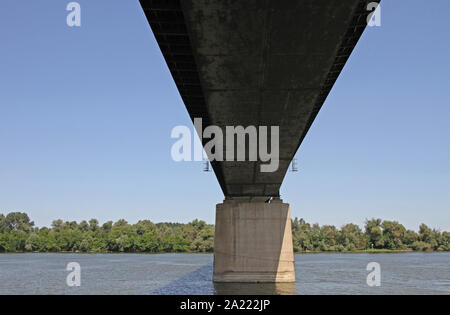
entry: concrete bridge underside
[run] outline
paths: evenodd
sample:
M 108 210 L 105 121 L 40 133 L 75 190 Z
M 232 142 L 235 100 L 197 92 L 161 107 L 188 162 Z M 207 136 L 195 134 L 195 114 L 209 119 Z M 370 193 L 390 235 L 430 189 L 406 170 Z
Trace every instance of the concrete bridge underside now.
M 260 173 L 260 162 L 212 162 L 213 170 L 228 201 L 218 207 L 216 227 L 215 280 L 223 281 L 291 281 L 293 276 L 292 240 L 290 234 L 289 207 L 278 201 L 280 187 L 291 162 L 364 30 L 367 24 L 367 4 L 375 1 L 353 0 L 140 0 L 141 4 L 191 118 L 203 118 L 203 126 L 280 126 L 280 165 L 278 171 L 271 173 Z M 244 203 L 260 203 L 261 211 L 254 211 L 254 207 Z M 269 210 L 279 213 L 278 219 L 266 216 Z M 262 203 L 271 198 L 275 198 L 272 204 Z M 245 228 L 253 228 L 253 234 L 248 234 Z M 276 222 L 277 226 L 269 226 L 268 221 Z M 264 239 L 255 243 L 255 236 Z

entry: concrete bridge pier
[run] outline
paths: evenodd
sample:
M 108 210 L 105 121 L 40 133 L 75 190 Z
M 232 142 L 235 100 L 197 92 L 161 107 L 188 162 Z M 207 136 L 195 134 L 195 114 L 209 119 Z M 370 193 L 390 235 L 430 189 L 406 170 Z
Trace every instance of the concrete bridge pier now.
M 223 204 L 218 204 L 216 210 L 216 227 L 214 247 L 214 268 L 213 281 L 218 282 L 267 282 L 271 283 L 280 282 L 295 282 L 295 275 L 290 210 L 290 206 L 277 198 L 268 203 L 262 202 L 254 202 L 226 199 Z

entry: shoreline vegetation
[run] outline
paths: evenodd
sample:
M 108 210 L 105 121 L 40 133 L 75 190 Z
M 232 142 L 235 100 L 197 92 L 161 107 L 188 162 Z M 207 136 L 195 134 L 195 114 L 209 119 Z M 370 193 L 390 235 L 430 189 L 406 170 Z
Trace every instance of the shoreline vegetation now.
M 0 255 L 16 255 L 39 254 L 48 255 L 46 254 L 65 255 L 72 254 L 77 255 L 75 254 L 96 255 L 117 255 L 121 254 L 132 255 L 181 255 L 185 254 L 200 255 L 209 255 L 213 254 L 213 251 L 205 252 L 194 252 L 190 251 L 180 252 L 128 252 L 96 251 L 60 251 L 56 252 L 46 251 L 18 251 L 14 252 L 0 252 Z M 358 250 L 354 251 L 344 251 L 340 252 L 332 251 L 310 251 L 294 252 L 294 255 L 304 255 L 333 254 L 351 255 L 364 254 L 405 254 L 412 253 L 435 254 L 450 253 L 450 251 L 435 251 L 431 250 L 427 251 L 403 250 Z
M 80 222 L 57 220 L 53 221 L 50 228 L 46 227 L 37 228 L 26 213 L 18 212 L 13 212 L 6 215 L 0 214 L 0 253 L 163 253 L 212 253 L 214 242 L 214 226 L 199 220 L 195 220 L 187 224 L 175 223 L 154 223 L 148 220 L 142 220 L 135 224 L 130 224 L 122 219 L 116 222 L 108 221 L 102 225 L 95 219 Z M 384 221 L 380 219 L 367 219 L 363 230 L 356 224 L 346 224 L 339 229 L 334 226 L 326 225 L 310 224 L 301 219 L 295 218 L 292 222 L 292 230 L 294 250 L 295 254 L 324 253 L 394 253 L 417 252 L 450 252 L 450 233 L 429 228 L 426 224 L 421 224 L 418 232 L 408 230 L 401 224 L 395 221 Z

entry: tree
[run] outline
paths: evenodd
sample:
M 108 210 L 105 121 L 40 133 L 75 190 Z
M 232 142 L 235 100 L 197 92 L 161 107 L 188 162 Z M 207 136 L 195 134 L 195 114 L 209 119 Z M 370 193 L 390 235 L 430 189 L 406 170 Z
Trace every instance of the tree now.
M 404 244 L 410 248 L 413 248 L 411 247 L 413 243 L 419 240 L 419 235 L 415 232 L 411 230 L 407 230 L 404 236 L 403 240 L 403 244 Z
M 141 252 L 158 252 L 159 248 L 159 245 L 157 236 L 154 230 L 148 230 L 142 234 L 137 237 L 136 242 L 136 249 Z
M 99 230 L 99 223 L 97 219 L 91 219 L 89 222 L 89 230 L 93 232 L 98 232 Z
M 63 224 L 64 224 L 62 220 L 60 219 L 56 220 L 54 220 L 51 225 L 53 229 L 54 230 L 58 232 L 63 228 Z
M 339 243 L 347 247 L 351 244 L 353 244 L 355 249 L 361 250 L 366 248 L 366 240 L 361 230 L 358 225 L 352 224 L 346 224 L 341 228 L 341 232 L 338 239 Z M 352 248 L 352 246 L 349 247 Z
M 39 235 L 35 233 L 31 233 L 27 240 L 26 239 L 25 250 L 30 251 L 38 251 L 40 250 L 42 245 L 41 242 Z
M 6 219 L 4 215 L 2 214 L 0 214 L 0 233 L 5 233 L 6 231 L 7 226 L 6 221 Z
M 147 232 L 155 231 L 156 227 L 150 220 L 140 220 L 135 226 L 137 234 L 141 235 Z
M 431 249 L 431 245 L 428 243 L 421 241 L 417 241 L 412 244 L 412 249 L 413 249 L 417 251 L 425 251 Z
M 130 252 L 133 246 L 133 244 L 131 240 L 128 236 L 129 235 L 123 235 L 121 236 L 115 240 L 117 247 L 120 252 Z
M 294 251 L 312 251 L 314 248 L 311 241 L 311 227 L 309 223 L 306 223 L 304 219 L 302 219 L 298 220 L 296 217 L 292 228 L 293 234 Z
M 381 227 L 382 220 L 380 219 L 373 219 L 371 220 L 366 220 L 365 229 L 369 244 L 369 248 L 372 247 L 379 248 L 383 248 L 384 245 L 383 234 Z
M 30 221 L 30 219 L 26 213 L 16 212 L 12 212 L 7 215 L 5 219 L 6 231 L 6 232 L 13 231 L 17 231 L 30 232 L 31 228 L 34 226 L 34 222 Z
M 196 239 L 192 242 L 191 246 L 191 250 L 201 252 L 210 252 L 213 250 L 214 242 L 214 228 L 205 224 L 202 229 L 198 234 Z M 189 244 L 188 242 L 179 236 L 175 237 L 174 248 L 177 251 L 187 251 Z
M 111 231 L 113 224 L 112 220 L 107 222 L 102 225 L 102 231 L 105 233 L 109 233 Z
M 81 222 L 80 223 L 78 227 L 80 231 L 84 232 L 88 232 L 89 230 L 89 224 L 84 220 Z
M 385 248 L 392 249 L 403 249 L 404 246 L 402 241 L 405 235 L 406 231 L 404 226 L 395 221 L 384 221 L 381 225 L 383 229 L 383 237 Z
M 431 242 L 433 238 L 433 234 L 431 230 L 427 225 L 423 224 L 421 224 L 419 228 L 419 239 L 423 242 L 431 243 L 429 242 Z

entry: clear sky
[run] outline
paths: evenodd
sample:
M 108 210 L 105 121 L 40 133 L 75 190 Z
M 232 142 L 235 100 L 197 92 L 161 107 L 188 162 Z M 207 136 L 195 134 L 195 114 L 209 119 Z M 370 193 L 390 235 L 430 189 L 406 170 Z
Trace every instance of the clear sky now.
M 174 163 L 170 155 L 172 127 L 192 124 L 137 0 L 79 0 L 82 10 L 82 27 L 72 29 L 66 25 L 66 0 L 1 0 L 0 5 L 0 213 L 25 210 L 39 226 L 48 225 L 56 218 L 78 221 L 95 217 L 102 221 L 124 218 L 132 223 L 142 219 L 185 222 L 198 218 L 214 223 L 215 205 L 224 199 L 213 173 L 203 173 L 201 162 Z M 450 231 L 450 18 L 450 0 L 384 0 L 382 4 L 382 26 L 366 30 L 298 153 L 299 173 L 288 173 L 282 188 L 282 198 L 291 204 L 292 215 L 323 224 L 341 225 L 350 221 L 362 225 L 366 218 L 377 217 L 399 221 L 413 230 L 422 222 L 434 227 Z

